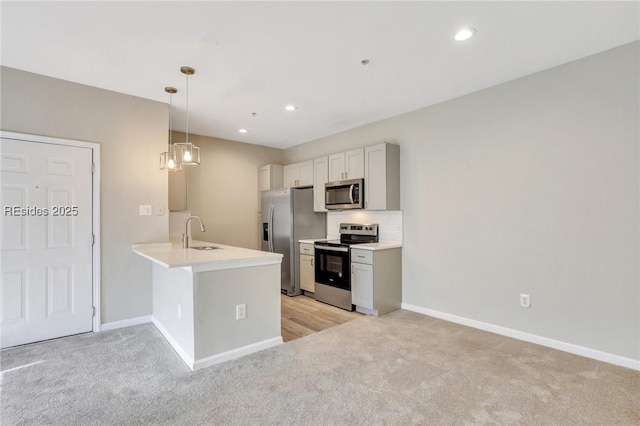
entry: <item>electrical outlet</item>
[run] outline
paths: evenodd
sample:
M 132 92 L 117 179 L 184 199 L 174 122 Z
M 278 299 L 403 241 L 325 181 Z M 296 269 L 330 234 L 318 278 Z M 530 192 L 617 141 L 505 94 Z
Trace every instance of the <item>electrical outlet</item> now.
M 236 320 L 246 319 L 246 304 L 238 304 L 240 305 L 236 305 Z
M 520 306 L 524 308 L 530 308 L 531 306 L 530 295 L 528 294 L 520 294 Z
M 177 316 L 180 321 L 182 318 L 182 313 L 181 304 L 178 304 L 177 309 Z
M 139 215 L 142 216 L 151 216 L 152 214 L 152 206 L 150 205 L 139 205 Z

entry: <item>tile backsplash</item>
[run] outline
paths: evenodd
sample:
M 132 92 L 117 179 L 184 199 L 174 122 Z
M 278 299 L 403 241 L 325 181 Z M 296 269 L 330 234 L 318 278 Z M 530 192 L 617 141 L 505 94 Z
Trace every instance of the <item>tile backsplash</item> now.
M 384 240 L 403 241 L 403 220 L 402 211 L 377 211 L 355 210 L 346 210 L 348 211 L 330 212 L 327 213 L 327 237 L 330 239 L 339 238 L 339 223 L 355 223 L 364 224 L 375 223 L 379 224 L 379 232 L 380 240 Z

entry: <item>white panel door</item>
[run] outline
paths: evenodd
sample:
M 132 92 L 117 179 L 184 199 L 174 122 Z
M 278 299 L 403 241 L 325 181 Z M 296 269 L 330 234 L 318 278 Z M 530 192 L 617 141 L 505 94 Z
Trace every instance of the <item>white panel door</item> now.
M 0 344 L 2 348 L 85 332 L 92 330 L 92 266 L 92 149 L 6 139 L 0 141 L 1 198 L 3 213 L 1 219 L 0 326 Z

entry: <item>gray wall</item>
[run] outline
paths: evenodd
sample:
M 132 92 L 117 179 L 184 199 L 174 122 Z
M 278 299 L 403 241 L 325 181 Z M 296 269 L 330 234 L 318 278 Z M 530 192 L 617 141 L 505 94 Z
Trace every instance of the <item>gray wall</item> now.
M 269 163 L 282 164 L 284 151 L 279 149 L 196 135 L 190 135 L 190 140 L 201 148 L 201 166 L 186 166 L 182 168 L 188 172 L 188 203 L 187 208 L 192 214 L 200 216 L 206 226 L 206 232 L 201 234 L 197 225 L 191 225 L 192 235 L 194 239 L 254 249 L 259 249 L 258 184 L 258 167 Z M 170 181 L 178 184 L 170 186 L 170 197 L 180 200 L 185 198 L 175 192 L 182 184 L 179 171 L 170 175 Z M 184 141 L 184 134 L 176 133 L 173 141 Z
M 167 205 L 167 172 L 159 171 L 159 154 L 166 147 L 168 125 L 167 105 L 139 98 L 8 68 L 2 66 L 1 93 L 1 130 L 101 143 L 101 292 L 102 324 L 151 314 L 151 262 L 131 253 L 132 243 L 164 241 L 168 240 L 168 216 L 139 216 L 138 204 L 151 204 L 154 208 Z
M 639 43 L 636 42 L 444 103 L 291 148 L 285 152 L 285 162 L 295 162 L 387 140 L 401 144 L 401 206 L 404 213 L 403 302 L 640 360 L 639 273 Z M 519 307 L 519 293 L 531 294 L 532 308 L 527 310 Z

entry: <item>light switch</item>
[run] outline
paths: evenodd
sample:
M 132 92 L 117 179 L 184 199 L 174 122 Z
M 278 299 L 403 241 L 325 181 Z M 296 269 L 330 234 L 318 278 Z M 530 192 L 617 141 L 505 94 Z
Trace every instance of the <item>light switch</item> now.
M 156 208 L 156 215 L 159 216 L 163 216 L 165 211 L 165 207 L 162 205 L 161 205 Z
M 152 206 L 150 205 L 139 205 L 139 212 L 140 216 L 151 216 L 152 214 Z

